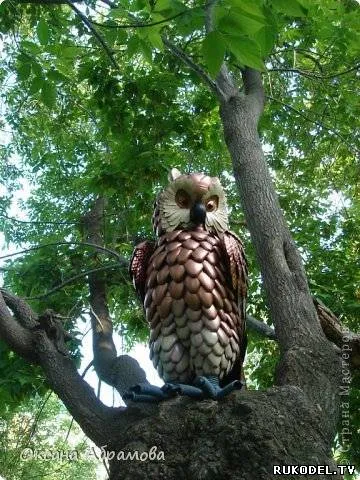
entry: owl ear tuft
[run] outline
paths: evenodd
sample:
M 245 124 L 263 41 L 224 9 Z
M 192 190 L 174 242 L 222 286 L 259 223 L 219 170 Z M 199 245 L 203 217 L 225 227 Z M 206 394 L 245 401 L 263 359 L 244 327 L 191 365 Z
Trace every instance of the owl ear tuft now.
M 171 182 L 175 181 L 178 177 L 182 175 L 180 171 L 176 168 L 172 168 L 169 173 L 168 176 L 168 181 Z

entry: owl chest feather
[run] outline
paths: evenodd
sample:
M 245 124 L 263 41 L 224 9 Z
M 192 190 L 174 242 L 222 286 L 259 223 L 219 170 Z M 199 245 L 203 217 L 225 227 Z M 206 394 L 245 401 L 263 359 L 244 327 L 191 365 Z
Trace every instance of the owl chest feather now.
M 221 240 L 218 236 L 204 230 L 187 231 L 182 229 L 161 235 L 157 243 L 156 249 L 149 261 L 146 273 L 146 292 L 144 302 L 146 317 L 151 327 L 150 348 L 152 360 L 160 375 L 166 380 L 188 381 L 196 375 L 213 374 L 223 377 L 231 368 L 239 354 L 239 347 L 241 331 L 241 321 L 233 291 L 228 282 L 228 272 Z

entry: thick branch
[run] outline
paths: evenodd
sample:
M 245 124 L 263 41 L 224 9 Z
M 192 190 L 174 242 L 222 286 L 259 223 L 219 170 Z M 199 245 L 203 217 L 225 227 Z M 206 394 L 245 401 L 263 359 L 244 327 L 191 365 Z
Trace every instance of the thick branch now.
M 34 362 L 37 360 L 35 353 L 34 355 L 32 336 L 30 332 L 19 324 L 16 320 L 10 313 L 8 309 L 3 296 L 0 291 L 0 338 L 15 352 L 29 361 Z
M 328 340 L 341 349 L 347 344 L 346 350 L 347 349 L 350 357 L 349 362 L 350 366 L 355 370 L 360 368 L 360 334 L 349 331 L 339 320 L 332 311 L 327 308 L 319 299 L 313 297 L 313 301 L 316 308 L 318 318 L 324 333 Z M 271 340 L 276 340 L 275 330 L 265 323 L 248 314 L 246 320 L 247 324 L 247 328 Z
M 95 392 L 79 374 L 72 359 L 58 352 L 54 345 L 43 330 L 38 330 L 34 332 L 36 351 L 40 364 L 44 372 L 49 385 L 61 399 L 71 414 L 85 432 L 98 446 L 107 441 L 106 431 L 112 423 L 113 415 L 116 413 L 111 409 L 103 405 L 100 400 L 96 397 Z
M 91 309 L 90 313 L 93 337 L 94 365 L 96 371 L 101 379 L 112 385 L 113 383 L 112 369 L 117 355 L 115 346 L 112 336 L 113 329 L 106 300 L 106 280 L 103 272 L 98 271 L 94 271 L 88 275 Z M 98 246 L 102 246 L 104 241 L 102 231 L 104 216 L 105 201 L 103 197 L 99 197 L 95 203 L 93 208 L 84 218 L 85 230 L 88 243 Z M 92 254 L 93 259 L 96 260 L 96 254 Z
M 261 321 L 250 315 L 246 315 L 246 322 L 247 328 L 254 331 L 255 332 L 272 340 L 276 340 L 276 335 L 274 330 L 269 326 L 265 323 Z
M 1 288 L 0 291 L 7 305 L 13 312 L 16 318 L 21 325 L 27 329 L 32 329 L 38 326 L 39 324 L 37 315 L 23 299 L 12 294 L 6 290 Z
M 252 109 L 255 115 L 256 120 L 258 121 L 263 111 L 265 102 L 265 98 L 263 85 L 261 75 L 261 73 L 251 68 L 246 67 L 242 72 L 242 76 L 244 84 L 244 89 L 245 93 L 248 103 L 248 108 Z
M 205 11 L 205 27 L 206 33 L 211 33 L 214 29 L 214 9 L 216 5 L 217 1 L 218 0 L 209 0 L 204 7 Z
M 59 352 L 55 343 L 38 323 L 32 328 L 37 317 L 24 300 L 8 292 L 0 293 L 0 338 L 15 352 L 30 362 L 39 364 L 42 368 L 49 385 L 62 400 L 75 419 L 84 431 L 98 446 L 107 441 L 105 431 L 113 425 L 113 421 L 118 415 L 121 409 L 114 410 L 104 406 L 96 396 L 93 390 L 79 374 L 73 361 L 70 357 Z M 21 326 L 9 312 L 6 302 L 14 312 L 28 328 Z
M 316 308 L 319 320 L 323 330 L 327 338 L 341 349 L 342 349 L 347 345 L 348 352 L 350 357 L 349 362 L 350 366 L 354 369 L 360 369 L 360 334 L 354 333 L 344 326 L 330 309 L 329 309 L 317 298 L 313 297 L 314 304 Z

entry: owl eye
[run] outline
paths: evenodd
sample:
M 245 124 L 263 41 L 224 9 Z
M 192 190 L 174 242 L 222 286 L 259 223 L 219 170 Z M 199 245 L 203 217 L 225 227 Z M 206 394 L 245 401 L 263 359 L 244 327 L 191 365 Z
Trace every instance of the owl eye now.
M 211 212 L 215 211 L 218 207 L 218 200 L 219 200 L 217 196 L 213 196 L 209 198 L 209 199 L 206 203 L 206 210 L 207 212 Z
M 185 209 L 190 208 L 191 200 L 189 195 L 186 191 L 182 190 L 179 190 L 176 194 L 175 198 L 177 205 L 181 208 Z

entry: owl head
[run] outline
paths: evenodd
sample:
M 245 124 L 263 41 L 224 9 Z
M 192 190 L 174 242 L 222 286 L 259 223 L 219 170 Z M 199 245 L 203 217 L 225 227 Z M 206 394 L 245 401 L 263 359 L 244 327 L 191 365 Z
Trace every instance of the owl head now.
M 159 235 L 179 229 L 193 229 L 199 226 L 203 227 L 208 231 L 220 234 L 228 229 L 228 218 L 225 194 L 218 178 L 214 177 L 210 177 L 203 173 L 183 174 L 178 170 L 174 168 L 169 172 L 169 184 L 167 188 L 159 194 L 155 203 L 155 209 L 153 217 L 153 224 L 155 232 Z

